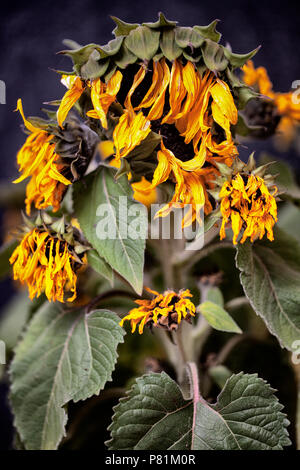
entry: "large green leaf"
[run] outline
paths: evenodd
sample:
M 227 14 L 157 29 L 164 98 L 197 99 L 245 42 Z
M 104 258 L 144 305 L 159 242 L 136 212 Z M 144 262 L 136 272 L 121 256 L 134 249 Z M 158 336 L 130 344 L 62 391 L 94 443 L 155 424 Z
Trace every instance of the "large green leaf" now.
M 86 237 L 93 247 L 107 263 L 130 283 L 137 293 L 141 294 L 143 286 L 143 273 L 145 241 L 147 226 L 147 217 L 146 208 L 135 201 L 132 197 L 133 192 L 129 185 L 125 175 L 115 180 L 116 170 L 102 166 L 82 180 L 74 185 L 74 205 L 76 216 Z M 111 234 L 106 237 L 99 237 L 98 228 L 106 227 Z M 139 225 L 140 236 L 129 229 L 135 222 Z M 139 208 L 139 215 L 130 212 L 135 208 Z
M 107 444 L 110 450 L 186 450 L 190 449 L 199 450 L 209 449 L 213 450 L 248 449 L 281 449 L 285 445 L 289 445 L 286 428 L 288 422 L 282 412 L 282 406 L 278 401 L 269 385 L 255 375 L 249 375 L 241 373 L 230 377 L 222 391 L 215 405 L 209 405 L 196 391 L 193 401 L 184 399 L 178 385 L 164 372 L 160 374 L 150 374 L 137 379 L 127 397 L 123 398 L 115 408 L 115 412 L 110 429 L 112 438 Z
M 282 450 L 282 446 L 291 445 L 286 428 L 289 423 L 285 416 L 281 411 L 283 407 L 275 396 L 274 391 L 264 380 L 258 378 L 256 374 L 247 374 L 239 373 L 230 377 L 227 381 L 217 400 L 217 404 L 211 405 L 203 401 L 199 401 L 196 406 L 195 430 L 193 450 Z
M 115 413 L 110 428 L 112 440 L 107 443 L 110 450 L 123 450 L 127 449 L 144 450 L 178 450 L 190 448 L 193 409 L 192 400 L 186 401 L 183 397 L 179 387 L 165 372 L 158 374 L 154 373 L 138 378 L 127 397 L 123 398 L 115 408 Z
M 238 246 L 236 259 L 237 267 L 241 270 L 240 278 L 246 295 L 256 313 L 262 317 L 271 333 L 277 337 L 281 345 L 292 351 L 292 343 L 300 338 L 300 243 L 293 238 L 277 228 L 274 233 L 275 242 L 263 241 L 255 242 L 252 246 L 249 242 Z
M 117 345 L 123 341 L 123 330 L 119 325 L 119 320 L 116 314 L 106 310 L 97 310 L 87 314 L 80 311 L 63 310 L 61 306 L 47 303 L 35 315 L 23 339 L 17 346 L 15 356 L 10 368 L 11 378 L 11 399 L 12 407 L 15 418 L 15 425 L 26 448 L 31 449 L 56 449 L 65 432 L 67 417 L 65 406 L 70 400 L 79 401 L 99 393 L 111 376 L 117 359 Z

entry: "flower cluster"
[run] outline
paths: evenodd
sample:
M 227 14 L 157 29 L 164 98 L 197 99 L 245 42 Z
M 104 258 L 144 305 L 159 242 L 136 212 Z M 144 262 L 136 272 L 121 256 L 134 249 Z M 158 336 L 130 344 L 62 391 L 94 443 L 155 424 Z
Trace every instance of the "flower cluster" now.
M 67 90 L 58 105 L 57 113 L 48 111 L 48 119 L 25 118 L 21 100 L 18 105 L 28 136 L 17 157 L 21 175 L 15 182 L 30 178 L 26 190 L 26 213 L 30 214 L 33 209 L 58 211 L 67 189 L 76 181 L 84 177 L 97 150 L 112 165 L 119 168 L 118 174 L 127 174 L 137 200 L 148 206 L 159 199 L 159 189 L 164 185 L 168 198 L 155 216 L 166 217 L 173 208 L 190 207 L 182 222 L 183 227 L 202 222 L 199 214 L 217 213 L 223 218 L 220 236 L 224 239 L 227 223 L 232 225 L 235 243 L 243 230 L 242 243 L 249 237 L 253 241 L 267 232 L 268 239 L 273 239 L 273 226 L 277 220 L 276 189 L 270 190 L 263 176 L 242 170 L 236 171 L 236 167 L 241 165 L 238 154 L 236 135 L 238 130 L 238 110 L 257 94 L 249 86 L 256 86 L 259 92 L 273 99 L 281 116 L 281 126 L 300 120 L 299 109 L 292 105 L 290 94 L 275 94 L 264 68 L 255 70 L 251 61 L 244 65 L 258 50 L 245 54 L 234 54 L 230 49 L 219 44 L 221 35 L 216 30 L 216 21 L 206 26 L 180 27 L 160 14 L 158 22 L 133 26 L 116 19 L 115 38 L 103 47 L 93 44 L 62 52 L 71 56 L 74 65 L 73 72 L 61 72 L 61 80 Z M 28 284 L 31 298 L 44 291 L 49 299 L 62 301 L 66 290 L 73 292 L 70 302 L 76 297 L 76 273 L 86 258 L 76 258 L 73 245 L 66 239 L 40 226 L 34 226 L 11 257 L 15 278 Z M 175 302 L 176 308 L 160 299 L 154 310 L 147 303 L 130 313 L 133 324 L 140 317 L 142 327 L 147 322 L 162 324 L 177 314 L 179 323 L 182 316 L 193 315 L 194 310 L 190 304 L 187 310 L 181 310 L 181 304 L 188 304 L 187 291 L 179 294 L 169 293 L 170 302 Z M 243 83 L 235 74 L 235 69 L 243 67 Z

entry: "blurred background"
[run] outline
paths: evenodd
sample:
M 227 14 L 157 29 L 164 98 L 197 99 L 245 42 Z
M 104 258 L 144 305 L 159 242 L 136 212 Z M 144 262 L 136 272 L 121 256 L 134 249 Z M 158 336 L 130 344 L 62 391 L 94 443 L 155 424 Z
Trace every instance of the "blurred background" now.
M 59 77 L 52 69 L 71 70 L 71 60 L 55 53 L 65 48 L 61 41 L 66 38 L 72 39 L 83 45 L 92 42 L 105 45 L 112 37 L 111 32 L 115 25 L 108 15 L 114 15 L 128 22 L 156 21 L 158 11 L 162 11 L 169 20 L 178 20 L 181 26 L 204 25 L 217 18 L 221 20 L 218 27 L 223 36 L 221 43 L 229 42 L 234 52 L 245 53 L 261 44 L 262 48 L 255 58 L 255 66 L 264 65 L 267 69 L 276 91 L 289 91 L 294 80 L 300 80 L 300 63 L 297 49 L 300 27 L 300 13 L 299 2 L 284 1 L 274 2 L 263 0 L 257 2 L 229 0 L 225 2 L 181 0 L 171 0 L 132 1 L 110 0 L 106 3 L 93 0 L 45 0 L 41 2 L 28 1 L 21 4 L 11 1 L 1 5 L 1 39 L 0 56 L 1 70 L 0 79 L 6 83 L 6 104 L 0 104 L 1 151 L 0 156 L 0 184 L 5 185 L 13 180 L 17 173 L 15 156 L 24 141 L 24 135 L 20 129 L 21 119 L 19 114 L 13 112 L 18 98 L 22 98 L 25 115 L 39 115 L 43 102 L 59 99 L 64 94 L 64 87 L 60 84 Z M 290 163 L 296 174 L 300 172 L 300 160 L 295 148 L 291 148 L 283 154 L 278 154 L 271 141 L 266 142 L 252 141 L 249 145 L 250 150 L 266 150 L 272 154 L 276 154 Z M 0 387 L 2 404 L 0 408 L 0 441 L 2 448 L 9 448 L 11 441 L 11 418 L 7 407 L 3 405 L 6 387 L 3 383 Z M 14 291 L 10 280 L 5 280 L 0 283 L 0 304 L 3 308 Z M 0 236 L 2 238 L 10 223 L 2 209 L 0 215 Z M 244 152 L 250 153 L 247 148 Z

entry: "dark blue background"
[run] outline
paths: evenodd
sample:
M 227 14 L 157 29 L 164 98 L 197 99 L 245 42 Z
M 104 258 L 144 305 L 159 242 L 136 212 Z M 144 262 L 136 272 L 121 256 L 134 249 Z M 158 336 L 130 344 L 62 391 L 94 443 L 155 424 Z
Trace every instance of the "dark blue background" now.
M 96 0 L 46 0 L 39 2 L 26 1 L 21 4 L 11 1 L 1 5 L 1 16 L 0 79 L 5 81 L 7 89 L 7 104 L 0 106 L 1 151 L 0 156 L 1 180 L 10 181 L 17 175 L 15 157 L 18 148 L 24 143 L 24 136 L 19 127 L 21 121 L 20 116 L 13 112 L 18 98 L 22 97 L 25 115 L 38 115 L 43 102 L 60 98 L 64 92 L 57 75 L 48 68 L 71 70 L 71 64 L 67 58 L 54 54 L 63 49 L 62 42 L 63 38 L 71 38 L 82 44 L 93 42 L 103 44 L 112 38 L 111 33 L 114 26 L 108 15 L 115 15 L 128 22 L 156 21 L 157 11 L 163 11 L 169 19 L 179 21 L 181 25 L 207 24 L 217 17 L 222 20 L 218 28 L 223 34 L 222 40 L 230 43 L 234 52 L 242 53 L 247 52 L 262 44 L 262 48 L 255 59 L 256 65 L 266 65 L 276 90 L 281 91 L 289 91 L 292 81 L 300 79 L 299 44 L 300 17 L 299 2 L 284 1 L 276 2 L 262 0 L 250 1 L 224 1 L 160 0 L 126 1 L 110 0 L 104 3 Z M 4 448 L 8 445 L 11 436 L 7 429 L 7 419 L 0 408 L 0 443 Z M 0 285 L 0 305 L 4 304 L 11 294 L 11 286 L 7 281 Z M 299 167 L 299 157 L 290 151 L 285 157 L 294 165 L 296 171 Z M 261 148 L 261 143 L 254 146 Z

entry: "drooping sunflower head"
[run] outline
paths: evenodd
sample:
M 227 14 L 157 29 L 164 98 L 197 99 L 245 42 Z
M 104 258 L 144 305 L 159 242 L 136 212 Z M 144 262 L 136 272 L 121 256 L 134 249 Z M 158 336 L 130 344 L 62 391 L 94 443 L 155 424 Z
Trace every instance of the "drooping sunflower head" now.
M 144 326 L 153 327 L 160 327 L 171 331 L 173 330 L 177 330 L 178 326 L 182 320 L 190 321 L 191 317 L 195 315 L 196 308 L 194 304 L 190 299 L 192 295 L 189 290 L 182 290 L 177 293 L 171 290 L 166 291 L 162 294 L 159 293 L 148 288 L 145 289 L 155 297 L 151 300 L 138 300 L 134 301 L 140 306 L 131 310 L 128 315 L 121 320 L 120 324 L 122 327 L 125 321 L 130 321 L 132 330 L 132 333 L 134 333 L 138 324 L 139 324 L 139 333 L 142 334 L 144 330 Z
M 25 205 L 27 214 L 30 216 L 32 205 L 37 209 L 44 209 L 51 206 L 54 212 L 58 210 L 62 199 L 69 185 L 83 175 L 94 152 L 98 138 L 96 134 L 76 118 L 70 116 L 64 130 L 60 129 L 53 119 L 45 120 L 36 118 L 26 119 L 24 114 L 21 100 L 19 98 L 17 108 L 22 116 L 26 130 L 30 132 L 25 143 L 19 151 L 17 157 L 19 171 L 23 174 L 13 183 L 19 183 L 27 178 L 31 178 L 27 184 Z
M 252 101 L 247 105 L 245 112 L 248 120 L 251 126 L 257 126 L 257 129 L 252 130 L 251 134 L 257 137 L 265 137 L 276 134 L 283 147 L 287 146 L 292 140 L 295 134 L 296 128 L 299 124 L 300 120 L 300 104 L 297 100 L 293 99 L 293 92 L 280 93 L 273 90 L 273 85 L 270 79 L 267 71 L 265 67 L 255 67 L 251 59 L 243 67 L 243 79 L 244 83 L 253 88 L 262 95 L 260 98 Z
M 66 293 L 70 292 L 71 296 L 67 298 L 68 302 L 73 302 L 77 295 L 76 285 L 78 272 L 87 262 L 86 256 L 87 246 L 83 244 L 79 231 L 70 225 L 66 225 L 63 218 L 55 220 L 51 218 L 46 213 L 36 219 L 33 223 L 27 220 L 27 225 L 24 229 L 24 234 L 20 243 L 14 251 L 9 261 L 13 266 L 14 280 L 18 280 L 23 284 L 27 284 L 30 298 L 38 297 L 44 292 L 49 301 L 57 301 L 64 302 L 66 297 Z
M 266 165 L 255 169 L 255 163 L 251 155 L 247 165 L 239 161 L 235 164 L 227 178 L 220 179 L 218 183 L 221 188 L 219 194 L 222 222 L 220 232 L 220 238 L 224 239 L 226 235 L 225 229 L 228 224 L 233 232 L 233 243 L 237 245 L 240 233 L 242 236 L 239 241 L 243 244 L 248 237 L 253 243 L 257 238 L 262 239 L 265 234 L 270 241 L 274 241 L 273 228 L 277 220 L 277 210 L 276 195 L 278 191 L 272 175 L 265 175 Z
M 244 104 L 252 95 L 247 95 L 248 87 L 234 75 L 234 69 L 243 65 L 256 51 L 243 55 L 234 54 L 227 48 L 219 44 L 221 35 L 216 30 L 216 20 L 207 26 L 180 27 L 160 14 L 158 22 L 129 25 L 116 18 L 115 38 L 104 46 L 93 45 L 62 52 L 72 57 L 74 65 L 74 76 L 64 76 L 62 81 L 69 88 L 61 102 L 57 115 L 59 125 L 63 126 L 69 109 L 78 101 L 79 106 L 101 138 L 114 142 L 114 161 L 119 161 L 122 171 L 130 172 L 133 182 L 138 182 L 143 176 L 154 188 L 168 181 L 174 183 L 174 193 L 170 204 L 179 207 L 183 204 L 192 204 L 191 214 L 184 223 L 189 224 L 199 216 L 200 207 L 209 212 L 211 208 L 205 185 L 206 178 L 218 172 L 216 163 L 221 161 L 230 166 L 238 152 L 232 134 L 232 128 L 237 122 L 237 108 L 242 95 Z M 166 215 L 170 210 L 169 204 L 159 215 Z

